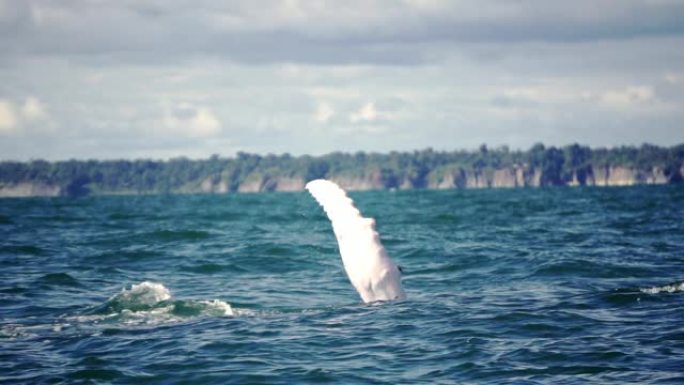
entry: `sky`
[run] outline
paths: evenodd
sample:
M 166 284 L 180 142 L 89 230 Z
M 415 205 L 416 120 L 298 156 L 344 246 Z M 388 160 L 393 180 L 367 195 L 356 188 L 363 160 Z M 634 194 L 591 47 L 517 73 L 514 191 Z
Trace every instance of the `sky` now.
M 668 146 L 684 142 L 684 1 L 657 0 L 497 1 L 388 0 L 305 1 L 99 0 L 0 0 L 0 160 L 153 158 L 231 156 L 238 152 L 318 155 L 332 152 L 476 149 L 482 143 L 525 150 L 538 142 L 558 146 L 577 142 L 595 147 L 651 143 Z

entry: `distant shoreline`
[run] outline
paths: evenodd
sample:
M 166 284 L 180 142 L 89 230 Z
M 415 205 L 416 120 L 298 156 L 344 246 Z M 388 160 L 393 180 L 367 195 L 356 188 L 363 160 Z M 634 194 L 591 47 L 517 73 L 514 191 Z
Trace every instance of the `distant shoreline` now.
M 176 158 L 166 161 L 141 160 L 85 161 L 76 160 L 53 162 L 38 160 L 27 162 L 0 161 L 0 197 L 115 195 L 184 194 L 195 193 L 218 194 L 278 191 L 302 191 L 307 181 L 320 178 L 332 179 L 349 191 L 372 190 L 512 188 L 550 186 L 624 186 L 646 184 L 677 184 L 684 180 L 684 143 L 669 148 L 649 145 L 608 149 L 600 148 L 594 149 L 576 144 L 558 148 L 538 144 L 526 151 L 511 151 L 505 146 L 494 149 L 483 146 L 473 151 L 438 152 L 431 149 L 410 152 L 370 153 L 334 153 L 321 156 L 262 155 L 238 153 L 236 157 L 225 158 L 215 155 L 207 159 L 195 160 Z

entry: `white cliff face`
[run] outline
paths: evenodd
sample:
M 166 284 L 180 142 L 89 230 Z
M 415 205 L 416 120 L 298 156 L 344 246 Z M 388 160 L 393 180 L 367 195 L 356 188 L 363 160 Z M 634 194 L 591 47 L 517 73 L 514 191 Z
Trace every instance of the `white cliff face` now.
M 344 189 L 354 191 L 363 191 L 381 189 L 385 187 L 383 184 L 379 173 L 373 173 L 369 175 L 357 177 L 347 176 L 336 176 L 330 177 L 330 180 L 334 182 Z
M 594 168 L 592 173 L 587 179 L 587 185 L 602 186 L 628 186 L 640 184 L 663 184 L 668 183 L 668 179 L 665 174 L 663 169 L 657 167 L 649 171 L 640 170 L 635 168 L 631 168 L 619 166 L 610 166 L 606 167 L 600 167 Z
M 519 187 L 523 187 L 527 185 L 526 180 L 526 173 L 522 166 L 521 168 L 519 166 L 515 168 L 516 182 L 516 186 Z
M 540 169 L 536 169 L 532 172 L 529 183 L 528 185 L 534 187 L 538 187 L 542 185 L 542 173 Z
M 450 189 L 457 188 L 457 184 L 455 179 L 455 175 L 452 173 L 448 173 L 442 177 L 432 183 L 428 184 L 428 188 L 441 189 Z
M 653 169 L 651 174 L 647 176 L 647 183 L 650 184 L 664 184 L 668 183 L 667 176 L 665 175 L 665 171 L 661 168 L 657 167 Z
M 303 178 L 291 177 L 279 177 L 275 179 L 275 190 L 280 191 L 285 191 L 289 192 L 298 191 L 304 191 L 305 182 Z
M 541 178 L 541 173 L 537 172 L 531 172 L 523 166 L 516 166 L 512 167 L 485 171 L 466 171 L 460 168 L 458 171 L 447 173 L 441 177 L 432 179 L 427 185 L 428 188 L 442 189 L 463 188 L 510 188 L 532 186 L 538 186 Z
M 238 186 L 238 188 L 237 192 L 242 193 L 254 193 L 262 191 L 262 186 L 263 182 L 260 177 L 259 179 L 255 179 L 246 181 L 242 183 Z
M 328 178 L 345 189 L 351 191 L 380 190 L 395 186 L 399 189 L 427 188 L 432 189 L 497 188 L 538 187 L 542 185 L 543 176 L 540 168 L 531 168 L 526 165 L 516 165 L 499 169 L 469 170 L 461 168 L 434 171 L 423 181 L 414 181 L 405 176 L 394 182 L 392 186 L 386 185 L 379 170 L 359 175 L 332 175 Z M 667 175 L 662 167 L 645 170 L 622 166 L 607 166 L 574 171 L 563 185 L 572 186 L 628 186 L 640 184 L 668 184 L 684 175 L 684 165 L 677 171 L 678 175 Z M 237 191 L 231 189 L 229 175 L 224 174 L 219 177 L 208 177 L 193 185 L 185 185 L 174 193 L 194 193 L 223 194 L 236 192 L 243 193 L 252 193 L 268 191 L 303 191 L 306 181 L 302 176 L 287 176 L 251 175 L 237 186 Z M 28 182 L 11 184 L 0 184 L 0 197 L 60 196 L 65 194 L 65 189 L 59 186 Z M 97 191 L 96 194 L 135 194 L 135 191 Z
M 616 186 L 627 186 L 636 184 L 642 178 L 636 170 L 622 167 L 609 167 L 606 172 L 607 172 L 604 183 L 605 185 Z
M 519 176 L 523 176 L 523 173 L 518 173 L 518 169 L 514 168 L 505 168 L 494 171 L 492 180 L 491 187 L 500 188 L 505 188 L 524 187 L 524 178 L 518 179 Z
M 263 176 L 251 178 L 242 183 L 238 187 L 238 192 L 243 193 L 250 193 L 272 191 L 281 191 L 285 192 L 298 191 L 304 191 L 305 182 L 303 178 L 297 177 L 278 177 Z
M 428 176 L 425 184 L 416 186 L 407 176 L 397 182 L 398 189 L 426 188 L 431 189 L 498 188 L 538 187 L 542 185 L 542 171 L 537 168 L 531 168 L 525 165 L 515 165 L 511 167 L 492 170 L 466 170 L 462 168 L 438 172 Z M 573 172 L 569 180 L 564 183 L 568 186 L 628 186 L 640 184 L 665 184 L 670 182 L 663 169 L 657 167 L 650 170 L 643 170 L 620 166 L 609 166 Z M 271 191 L 303 191 L 306 181 L 301 177 L 261 176 L 253 175 L 238 186 L 237 192 L 248 193 Z M 328 178 L 346 190 L 353 191 L 382 190 L 391 187 L 385 185 L 379 171 L 363 175 L 333 175 Z M 208 193 L 230 193 L 226 177 L 218 181 L 208 178 L 203 180 L 197 192 Z M 684 173 L 684 166 L 680 172 Z
M 224 180 L 219 180 L 217 181 L 210 177 L 202 181 L 200 188 L 200 192 L 205 193 L 211 193 L 220 194 L 229 192 L 228 183 Z
M 466 188 L 485 188 L 490 187 L 490 182 L 484 173 L 480 171 L 476 171 L 471 173 L 466 173 L 465 184 Z
M 0 197 L 20 197 L 43 196 L 53 197 L 61 195 L 62 191 L 60 187 L 56 186 L 26 182 L 22 183 L 4 185 L 0 185 Z

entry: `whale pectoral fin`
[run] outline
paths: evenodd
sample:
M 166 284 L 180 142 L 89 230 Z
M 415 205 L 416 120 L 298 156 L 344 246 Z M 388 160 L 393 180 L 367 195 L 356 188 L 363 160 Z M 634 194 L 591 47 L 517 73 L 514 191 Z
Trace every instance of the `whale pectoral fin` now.
M 367 302 L 371 302 L 375 301 L 372 286 L 369 281 L 366 285 L 357 285 L 359 284 L 354 285 L 354 286 L 362 300 L 367 303 Z
M 373 293 L 375 300 L 381 300 L 385 301 L 390 300 L 402 300 L 406 298 L 401 282 L 401 275 L 398 267 L 392 264 L 385 267 L 380 274 L 377 275 L 378 279 L 373 282 Z
M 401 286 L 401 272 L 388 256 L 375 229 L 375 220 L 363 217 L 352 201 L 341 188 L 332 182 L 318 179 L 307 183 L 306 188 L 323 208 L 331 222 L 338 244 L 344 267 L 351 282 L 365 302 L 369 302 L 381 300 L 404 299 L 405 295 Z

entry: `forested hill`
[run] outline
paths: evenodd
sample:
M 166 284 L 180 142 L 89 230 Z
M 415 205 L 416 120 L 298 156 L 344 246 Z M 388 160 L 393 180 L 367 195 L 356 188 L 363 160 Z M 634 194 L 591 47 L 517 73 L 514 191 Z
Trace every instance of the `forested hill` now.
M 166 161 L 146 160 L 75 160 L 52 162 L 37 160 L 26 162 L 0 161 L 0 196 L 77 196 L 93 194 L 218 193 L 303 190 L 305 182 L 318 178 L 333 179 L 349 190 L 379 189 L 525 187 L 574 185 L 622 185 L 680 183 L 684 174 L 684 143 L 668 148 L 645 144 L 639 147 L 599 148 L 594 149 L 576 144 L 558 148 L 538 144 L 526 151 L 512 151 L 505 146 L 490 150 L 484 145 L 473 151 L 435 151 L 428 149 L 413 152 L 369 153 L 333 153 L 321 156 L 261 155 L 243 153 L 227 158 L 216 155 L 204 160 L 191 160 L 181 157 Z

